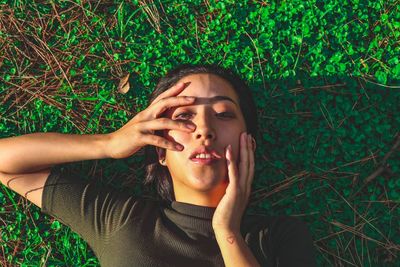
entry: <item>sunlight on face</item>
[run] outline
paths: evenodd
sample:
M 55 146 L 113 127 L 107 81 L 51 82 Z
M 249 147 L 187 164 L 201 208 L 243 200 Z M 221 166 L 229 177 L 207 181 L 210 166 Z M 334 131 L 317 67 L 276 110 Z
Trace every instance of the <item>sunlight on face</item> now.
M 239 138 L 241 133 L 246 131 L 246 127 L 243 115 L 239 105 L 239 101 L 235 91 L 228 82 L 216 75 L 212 74 L 195 74 L 184 77 L 179 81 L 186 82 L 190 81 L 192 83 L 180 93 L 179 96 L 195 96 L 196 100 L 193 105 L 176 107 L 170 109 L 165 112 L 164 116 L 176 120 L 186 121 L 190 122 L 196 126 L 195 130 L 191 132 L 187 132 L 175 130 L 164 130 L 164 137 L 184 145 L 184 151 L 166 151 L 166 164 L 170 172 L 173 179 L 175 192 L 181 189 L 187 192 L 196 191 L 203 191 L 203 192 L 215 190 L 224 183 L 226 187 L 227 171 L 224 149 L 231 143 L 234 156 L 238 159 L 239 151 Z M 193 151 L 200 146 L 208 146 L 216 151 L 222 158 L 212 165 L 202 165 L 196 164 L 189 158 Z

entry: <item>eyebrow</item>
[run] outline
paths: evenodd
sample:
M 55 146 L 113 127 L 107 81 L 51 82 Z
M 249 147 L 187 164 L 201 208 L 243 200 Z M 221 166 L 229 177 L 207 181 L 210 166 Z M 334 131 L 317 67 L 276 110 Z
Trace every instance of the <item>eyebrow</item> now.
M 231 98 L 227 96 L 223 96 L 219 95 L 218 96 L 210 97 L 211 98 L 203 97 L 194 97 L 196 98 L 194 104 L 211 104 L 215 102 L 222 101 L 226 100 L 231 102 L 238 106 L 238 104 Z

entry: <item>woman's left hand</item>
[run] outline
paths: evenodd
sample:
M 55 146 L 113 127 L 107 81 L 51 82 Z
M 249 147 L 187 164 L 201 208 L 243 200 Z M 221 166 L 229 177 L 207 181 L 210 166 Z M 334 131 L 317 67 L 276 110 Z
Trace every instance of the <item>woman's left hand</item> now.
M 240 155 L 239 170 L 235 164 L 236 160 L 233 155 L 231 149 L 231 145 L 229 145 L 225 152 L 228 170 L 229 183 L 226 189 L 226 193 L 222 198 L 216 208 L 212 221 L 212 226 L 215 231 L 222 231 L 236 233 L 240 233 L 240 228 L 241 220 L 248 203 L 254 174 L 254 164 L 255 166 L 254 156 L 255 144 L 253 148 L 253 143 L 251 135 L 247 135 L 245 132 L 241 134 L 240 141 Z

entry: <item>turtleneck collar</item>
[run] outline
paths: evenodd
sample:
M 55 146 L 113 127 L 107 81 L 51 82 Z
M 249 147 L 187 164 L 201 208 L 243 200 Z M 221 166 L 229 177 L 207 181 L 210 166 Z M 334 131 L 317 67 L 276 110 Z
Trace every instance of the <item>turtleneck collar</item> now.
M 172 209 L 182 214 L 203 219 L 208 219 L 212 220 L 213 215 L 216 209 L 215 207 L 200 206 L 198 205 L 187 203 L 175 201 L 172 201 L 171 206 Z
M 212 227 L 212 219 L 216 208 L 214 207 L 201 206 L 177 201 L 172 201 L 169 206 L 164 209 L 166 217 L 183 230 L 191 236 L 195 238 L 199 235 L 207 237 L 215 237 L 214 231 Z

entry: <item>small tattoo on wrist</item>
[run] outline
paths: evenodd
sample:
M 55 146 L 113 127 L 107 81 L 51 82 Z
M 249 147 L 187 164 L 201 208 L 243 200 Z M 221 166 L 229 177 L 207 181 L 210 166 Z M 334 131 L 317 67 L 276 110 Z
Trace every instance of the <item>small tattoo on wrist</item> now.
M 233 244 L 235 240 L 235 237 L 233 236 L 229 236 L 231 237 L 227 237 L 227 241 L 231 244 Z

